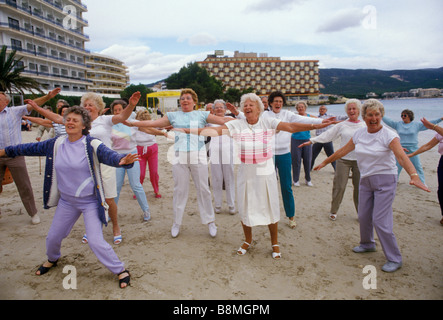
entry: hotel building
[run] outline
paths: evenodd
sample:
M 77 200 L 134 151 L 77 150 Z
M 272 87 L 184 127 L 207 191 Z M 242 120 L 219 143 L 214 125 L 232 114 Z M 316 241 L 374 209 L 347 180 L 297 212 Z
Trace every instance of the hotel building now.
M 22 74 L 36 79 L 41 84 L 44 91 L 60 88 L 62 89 L 61 95 L 79 95 L 86 91 L 91 83 L 87 78 L 87 67 L 84 59 L 91 53 L 85 47 L 85 43 L 89 40 L 89 36 L 84 33 L 84 28 L 88 26 L 88 22 L 81 16 L 87 11 L 87 7 L 79 0 L 0 0 L 0 46 L 6 45 L 9 51 L 17 50 L 16 56 L 22 59 L 20 63 L 27 68 Z
M 210 74 L 219 80 L 224 84 L 226 89 L 233 88 L 241 90 L 252 88 L 260 95 L 268 95 L 273 91 L 278 90 L 283 92 L 289 101 L 301 99 L 314 100 L 318 99 L 320 93 L 319 64 L 319 60 L 282 60 L 278 57 L 269 57 L 265 54 L 235 52 L 234 57 L 225 57 L 223 51 L 216 51 L 214 55 L 208 55 L 205 60 L 197 63 L 208 70 Z
M 108 97 L 116 98 L 120 98 L 120 92 L 124 90 L 129 84 L 129 72 L 127 66 L 125 66 L 123 62 L 111 57 L 95 53 L 92 53 L 86 57 L 87 75 L 87 79 L 91 81 L 87 91 L 103 94 Z

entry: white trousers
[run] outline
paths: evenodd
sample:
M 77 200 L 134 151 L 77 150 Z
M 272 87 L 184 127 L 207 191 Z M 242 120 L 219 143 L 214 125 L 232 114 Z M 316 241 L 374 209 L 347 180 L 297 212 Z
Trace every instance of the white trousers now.
M 214 204 L 216 208 L 222 208 L 223 192 L 223 180 L 225 184 L 226 198 L 227 203 L 230 208 L 235 208 L 235 191 L 234 170 L 234 166 L 231 164 L 211 164 L 211 181 L 213 192 L 214 200 Z
M 207 224 L 215 221 L 215 216 L 212 204 L 212 198 L 208 183 L 208 166 L 205 150 L 201 156 L 199 155 L 195 158 L 193 152 L 182 152 L 176 153 L 176 159 L 172 167 L 172 171 L 174 182 L 173 207 L 174 219 L 174 223 L 178 225 L 182 225 L 183 216 L 187 203 L 189 192 L 189 178 L 192 177 L 197 194 L 198 205 L 202 224 Z

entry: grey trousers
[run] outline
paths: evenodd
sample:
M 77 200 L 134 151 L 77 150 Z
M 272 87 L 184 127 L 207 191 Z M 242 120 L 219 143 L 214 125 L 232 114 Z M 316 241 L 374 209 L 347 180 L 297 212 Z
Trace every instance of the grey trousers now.
M 360 184 L 359 205 L 358 214 L 360 226 L 361 247 L 368 249 L 375 247 L 374 234 L 375 229 L 384 253 L 388 261 L 399 263 L 402 262 L 402 259 L 393 230 L 393 211 L 392 206 L 395 196 L 397 184 L 397 175 L 373 175 L 361 179 Z
M 336 214 L 338 211 L 344 195 L 349 178 L 349 173 L 352 172 L 353 196 L 353 200 L 356 211 L 358 211 L 359 194 L 360 174 L 359 169 L 357 165 L 357 161 L 351 160 L 338 159 L 336 165 L 336 170 L 333 182 L 332 199 L 330 213 Z
M 29 216 L 33 216 L 38 213 L 35 202 L 34 197 L 33 191 L 31 183 L 26 166 L 25 157 L 21 156 L 13 158 L 0 158 L 0 181 L 2 181 L 7 166 L 8 167 L 15 183 L 20 196 L 22 202 Z

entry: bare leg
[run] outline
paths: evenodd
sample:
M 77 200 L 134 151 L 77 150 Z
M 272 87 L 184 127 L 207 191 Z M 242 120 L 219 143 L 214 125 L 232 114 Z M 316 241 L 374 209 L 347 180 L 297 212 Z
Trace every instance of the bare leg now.
M 247 226 L 243 224 L 243 222 L 242 221 L 242 225 L 245 237 L 245 243 L 242 244 L 241 248 L 245 250 L 249 249 L 249 248 L 252 243 L 252 227 Z
M 278 223 L 274 223 L 276 224 L 272 224 L 268 225 L 269 231 L 270 231 L 271 241 L 272 248 L 274 253 L 280 253 L 280 249 L 278 245 Z
M 118 226 L 117 211 L 117 206 L 115 202 L 114 198 L 107 198 L 109 199 L 105 199 L 105 200 L 109 207 L 108 211 L 113 227 L 113 232 L 114 236 L 116 236 L 121 235 L 121 231 L 119 225 Z

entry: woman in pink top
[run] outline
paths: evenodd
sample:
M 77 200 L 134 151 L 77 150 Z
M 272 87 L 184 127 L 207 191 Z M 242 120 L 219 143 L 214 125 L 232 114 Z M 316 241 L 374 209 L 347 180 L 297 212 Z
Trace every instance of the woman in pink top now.
M 437 133 L 434 138 L 414 152 L 408 155 L 408 157 L 412 157 L 419 154 L 429 150 L 436 146 L 437 144 L 439 145 L 438 150 L 439 154 L 441 155 L 437 171 L 438 179 L 438 189 L 437 193 L 442 215 L 440 222 L 443 226 L 443 128 L 438 126 L 434 124 L 424 118 L 420 121 L 422 121 L 426 128 L 437 131 Z

